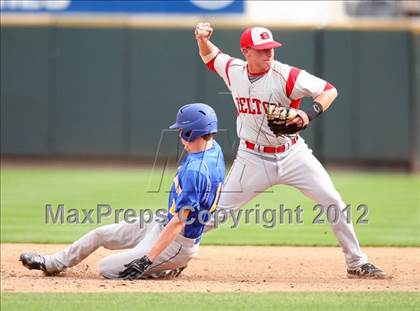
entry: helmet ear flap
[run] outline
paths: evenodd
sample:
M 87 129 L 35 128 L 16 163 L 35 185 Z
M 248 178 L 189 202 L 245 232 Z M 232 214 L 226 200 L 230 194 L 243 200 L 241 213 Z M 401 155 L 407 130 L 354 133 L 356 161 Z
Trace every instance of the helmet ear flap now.
M 186 131 L 183 129 L 181 129 L 181 135 L 180 135 L 184 140 L 189 141 L 190 141 L 190 139 L 192 135 L 192 131 L 191 129 Z

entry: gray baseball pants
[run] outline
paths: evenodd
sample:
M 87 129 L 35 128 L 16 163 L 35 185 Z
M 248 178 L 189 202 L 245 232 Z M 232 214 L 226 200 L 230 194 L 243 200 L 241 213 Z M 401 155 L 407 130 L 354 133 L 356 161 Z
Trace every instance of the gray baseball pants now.
M 144 257 L 158 239 L 160 234 L 164 226 L 154 220 L 146 224 L 141 229 L 138 221 L 134 223 L 121 222 L 117 224 L 104 225 L 89 232 L 64 250 L 54 254 L 45 256 L 46 260 L 46 268 L 49 273 L 57 273 L 76 265 L 100 247 L 112 250 L 129 249 L 126 251 L 109 255 L 101 260 L 98 266 L 98 272 L 103 276 L 110 279 L 117 279 L 119 272 L 125 269 L 124 265 L 130 263 L 133 259 Z M 166 276 L 177 271 L 181 271 L 187 264 L 198 253 L 199 243 L 194 239 L 189 239 L 179 234 L 175 239 L 158 257 L 154 262 L 149 270 L 145 273 L 144 277 L 153 277 L 157 278 Z
M 347 207 L 340 195 L 336 190 L 330 177 L 322 165 L 316 158 L 300 136 L 298 142 L 284 153 L 270 154 L 255 151 L 248 149 L 242 140 L 236 158 L 226 178 L 219 201 L 218 210 L 213 216 L 212 220 L 204 227 L 206 232 L 218 226 L 217 222 L 222 223 L 225 216 L 237 211 L 252 199 L 274 185 L 283 184 L 295 187 L 312 200 L 326 208 L 333 204 L 341 210 L 338 221 L 332 225 L 333 231 L 344 253 L 347 267 L 354 270 L 367 262 L 367 257 L 361 250 L 352 223 L 345 220 L 347 215 L 343 210 Z M 215 216 L 222 217 L 216 221 Z M 224 209 L 224 213 L 219 212 Z

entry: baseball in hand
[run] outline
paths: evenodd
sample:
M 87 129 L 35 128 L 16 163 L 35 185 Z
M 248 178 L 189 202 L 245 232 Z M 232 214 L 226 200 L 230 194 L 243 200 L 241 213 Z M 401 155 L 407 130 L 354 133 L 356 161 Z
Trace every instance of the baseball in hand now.
M 209 34 L 209 30 L 205 28 L 198 28 L 197 30 L 197 34 L 203 37 L 205 37 Z
M 208 38 L 211 33 L 211 26 L 207 23 L 198 23 L 196 27 L 196 35 L 201 36 L 199 37 Z

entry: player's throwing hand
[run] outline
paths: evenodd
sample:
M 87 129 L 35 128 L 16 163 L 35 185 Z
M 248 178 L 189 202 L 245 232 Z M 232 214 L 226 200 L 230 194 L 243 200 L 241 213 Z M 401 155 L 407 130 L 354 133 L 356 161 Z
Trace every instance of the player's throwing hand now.
M 196 25 L 195 32 L 196 39 L 201 39 L 201 40 L 210 38 L 213 32 L 213 28 L 211 27 L 210 23 L 206 22 L 201 22 Z

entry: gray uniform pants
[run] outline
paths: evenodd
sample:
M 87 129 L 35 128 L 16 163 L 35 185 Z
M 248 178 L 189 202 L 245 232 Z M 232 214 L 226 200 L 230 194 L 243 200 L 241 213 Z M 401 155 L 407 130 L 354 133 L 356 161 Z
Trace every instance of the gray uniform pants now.
M 272 155 L 251 150 L 246 147 L 242 140 L 236 158 L 226 179 L 221 194 L 218 206 L 219 212 L 214 214 L 212 220 L 205 226 L 205 232 L 217 228 L 217 222 L 222 223 L 225 216 L 237 211 L 252 199 L 274 185 L 283 184 L 295 187 L 312 200 L 327 207 L 333 204 L 342 211 L 346 206 L 340 195 L 336 190 L 330 177 L 320 162 L 315 158 L 303 139 L 299 138 L 298 142 L 286 152 Z M 333 231 L 345 255 L 346 264 L 349 269 L 355 269 L 367 262 L 367 257 L 361 250 L 352 223 L 346 223 L 346 213 L 341 211 L 337 223 L 332 224 Z M 281 197 L 273 197 L 275 205 L 281 202 Z M 216 220 L 216 214 L 221 218 Z M 219 213 L 223 209 L 226 213 Z
M 163 225 L 154 221 L 143 225 L 142 229 L 137 221 L 131 224 L 123 221 L 117 224 L 112 224 L 99 227 L 89 232 L 64 250 L 52 255 L 45 256 L 47 272 L 54 273 L 60 272 L 79 263 L 101 246 L 109 250 L 130 249 L 124 252 L 109 255 L 101 260 L 98 266 L 98 272 L 105 277 L 112 279 L 118 278 L 118 273 L 124 269 L 124 265 L 135 259 L 140 258 L 146 254 L 152 247 L 157 240 L 164 227 Z M 145 273 L 144 277 L 161 277 L 184 268 L 187 264 L 198 252 L 199 244 L 193 239 L 189 239 L 179 234 L 176 238 L 158 257 L 154 262 L 149 270 Z

